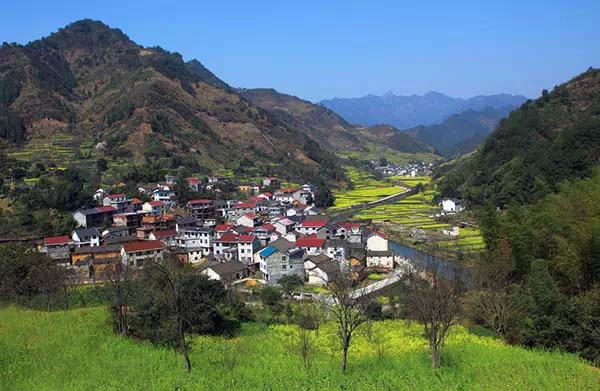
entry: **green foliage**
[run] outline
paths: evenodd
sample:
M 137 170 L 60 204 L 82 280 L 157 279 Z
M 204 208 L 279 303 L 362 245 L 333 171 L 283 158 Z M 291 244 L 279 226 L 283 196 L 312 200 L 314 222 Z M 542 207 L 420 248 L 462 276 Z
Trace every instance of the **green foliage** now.
M 374 327 L 380 330 L 386 343 L 385 361 L 378 359 L 374 346 L 362 336 L 357 336 L 351 348 L 352 361 L 346 375 L 342 375 L 332 354 L 330 340 L 334 324 L 325 324 L 315 338 L 315 350 L 309 377 L 298 356 L 290 354 L 290 343 L 298 331 L 295 325 L 266 326 L 258 324 L 244 324 L 239 338 L 232 339 L 210 336 L 194 336 L 190 358 L 198 366 L 186 374 L 180 358 L 174 350 L 115 336 L 108 321 L 109 315 L 103 307 L 46 313 L 9 308 L 0 309 L 0 390 L 60 390 L 105 389 L 157 390 L 190 389 L 229 390 L 234 389 L 309 390 L 355 389 L 360 390 L 402 389 L 427 390 L 452 389 L 542 389 L 581 390 L 598 388 L 598 372 L 572 355 L 548 351 L 531 350 L 508 346 L 494 338 L 472 334 L 457 326 L 449 337 L 446 349 L 444 365 L 439 371 L 432 372 L 428 358 L 428 349 L 419 324 L 399 321 L 375 322 Z
M 558 190 L 558 184 L 567 179 L 590 177 L 600 158 L 600 116 L 600 95 L 597 90 L 600 83 L 600 70 L 590 70 L 567 84 L 557 87 L 550 93 L 534 102 L 524 104 L 520 109 L 513 112 L 486 141 L 478 153 L 460 163 L 441 180 L 440 187 L 443 196 L 461 196 L 472 206 L 491 204 L 503 207 L 513 202 L 534 203 L 550 193 Z
M 296 275 L 290 275 L 282 277 L 277 283 L 282 287 L 284 293 L 288 295 L 292 295 L 292 292 L 304 284 L 304 280 L 300 277 Z
M 48 309 L 65 306 L 66 269 L 58 265 L 50 258 L 25 245 L 8 244 L 0 246 L 0 302 L 16 302 L 33 307 Z

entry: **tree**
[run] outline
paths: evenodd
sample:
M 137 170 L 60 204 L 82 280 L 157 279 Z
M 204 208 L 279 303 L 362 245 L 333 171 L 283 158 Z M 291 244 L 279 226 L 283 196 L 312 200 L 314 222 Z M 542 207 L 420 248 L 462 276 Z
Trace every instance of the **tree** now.
M 97 168 L 100 172 L 105 172 L 107 169 L 108 171 L 108 164 L 107 160 L 103 158 L 99 158 L 96 162 Z
M 341 362 L 342 373 L 346 372 L 348 351 L 351 345 L 353 336 L 355 332 L 366 320 L 366 304 L 359 296 L 353 289 L 353 282 L 351 270 L 343 270 L 336 277 L 327 283 L 327 287 L 331 292 L 331 301 L 329 305 L 329 310 L 337 327 L 337 331 L 336 335 L 342 351 Z
M 283 291 L 286 295 L 291 296 L 293 290 L 303 285 L 304 283 L 303 279 L 296 275 L 287 275 L 278 280 L 278 284 L 282 286 Z
M 427 255 L 424 266 L 410 266 L 403 270 L 402 278 L 408 286 L 408 292 L 404 296 L 405 304 L 412 317 L 424 326 L 424 334 L 428 340 L 432 359 L 432 367 L 435 369 L 440 367 L 442 351 L 450 328 L 454 324 L 460 308 L 461 285 L 459 277 L 455 270 L 446 269 L 431 255 Z

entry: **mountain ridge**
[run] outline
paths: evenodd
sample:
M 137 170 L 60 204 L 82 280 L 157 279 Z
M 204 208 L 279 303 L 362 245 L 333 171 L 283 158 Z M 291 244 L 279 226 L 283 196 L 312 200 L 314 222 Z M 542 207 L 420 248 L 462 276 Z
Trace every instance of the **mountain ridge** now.
M 370 94 L 356 98 L 335 98 L 317 102 L 338 114 L 349 122 L 368 126 L 383 123 L 387 123 L 400 129 L 404 129 L 422 125 L 426 126 L 438 123 L 452 115 L 470 109 L 480 110 L 487 106 L 497 109 L 506 106 L 516 107 L 526 101 L 526 97 L 519 95 L 512 95 L 503 93 L 494 95 L 479 95 L 466 99 L 452 97 L 436 91 L 431 91 L 423 95 L 404 95 L 385 94 L 381 96 Z

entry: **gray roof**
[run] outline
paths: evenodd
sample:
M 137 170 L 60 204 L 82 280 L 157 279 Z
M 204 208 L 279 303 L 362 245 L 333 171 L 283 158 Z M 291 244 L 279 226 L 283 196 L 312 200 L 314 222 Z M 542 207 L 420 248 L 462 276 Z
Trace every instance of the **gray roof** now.
M 321 254 L 323 253 L 316 255 L 307 257 L 306 261 L 310 261 L 317 265 L 324 262 L 331 260 L 331 258 L 325 254 Z
M 95 236 L 100 237 L 100 234 L 97 228 L 79 228 L 75 230 L 75 232 L 79 238 Z
M 381 257 L 386 256 L 386 257 L 394 255 L 394 252 L 390 250 L 386 250 L 388 251 L 367 251 L 367 257 Z
M 282 238 L 280 238 L 269 244 L 271 246 L 275 248 L 279 251 L 282 252 L 286 252 L 291 249 L 295 247 L 294 243 L 287 240 L 288 239 Z
M 337 248 L 342 247 L 348 247 L 348 242 L 342 239 L 327 239 L 325 243 L 325 247 L 333 247 Z
M 197 223 L 197 219 L 195 217 L 191 216 L 183 216 L 176 219 L 176 223 L 179 225 L 193 225 Z
M 105 240 L 105 243 L 109 244 L 122 243 L 134 241 L 138 241 L 139 239 L 138 237 L 134 235 L 129 235 L 131 236 L 119 237 L 110 237 Z
M 340 266 L 338 261 L 336 260 L 329 260 L 331 261 L 321 263 L 315 267 L 325 272 L 330 278 L 332 278 L 331 277 L 340 273 Z
M 221 276 L 225 276 L 233 274 L 247 270 L 247 266 L 241 262 L 237 261 L 228 261 L 230 262 L 225 262 L 212 265 L 206 267 L 206 269 L 211 269 L 216 273 Z

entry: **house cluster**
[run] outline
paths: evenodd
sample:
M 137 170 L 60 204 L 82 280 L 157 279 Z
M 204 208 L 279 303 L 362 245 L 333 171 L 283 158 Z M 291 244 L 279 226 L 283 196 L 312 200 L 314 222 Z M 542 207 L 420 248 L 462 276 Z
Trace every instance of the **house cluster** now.
M 143 267 L 146 262 L 164 257 L 167 252 L 176 256 L 183 262 L 194 264 L 211 278 L 229 282 L 252 276 L 274 285 L 283 277 L 295 275 L 312 284 L 325 284 L 344 268 L 351 268 L 357 278 L 369 270 L 390 271 L 401 259 L 388 247 L 388 239 L 384 234 L 357 223 L 345 222 L 331 222 L 312 204 L 313 192 L 310 184 L 294 188 L 280 188 L 277 178 L 269 177 L 262 182 L 261 191 L 267 188 L 273 192 L 262 191 L 244 200 L 193 199 L 182 205 L 177 205 L 172 185 L 165 183 L 151 190 L 151 201 L 143 202 L 135 198 L 130 199 L 123 194 L 107 194 L 98 199 L 98 207 L 76 211 L 74 217 L 79 226 L 70 236 L 47 237 L 40 246 L 41 250 L 57 261 L 92 275 L 117 261 L 133 267 Z M 200 185 L 192 178 L 188 178 L 190 186 Z
M 396 175 L 413 177 L 418 176 L 427 175 L 431 174 L 433 163 L 426 163 L 422 161 L 412 162 L 402 165 L 398 165 L 390 163 L 386 165 L 382 165 L 377 161 L 372 161 L 375 167 L 375 170 L 379 172 L 384 176 L 392 176 Z

